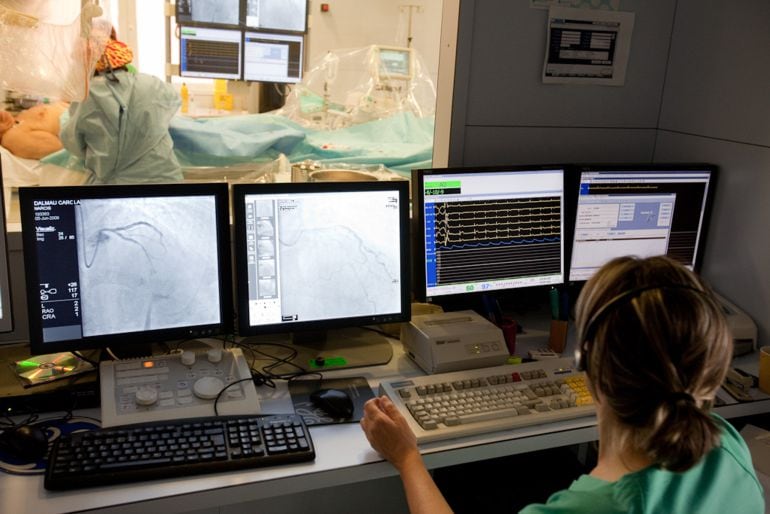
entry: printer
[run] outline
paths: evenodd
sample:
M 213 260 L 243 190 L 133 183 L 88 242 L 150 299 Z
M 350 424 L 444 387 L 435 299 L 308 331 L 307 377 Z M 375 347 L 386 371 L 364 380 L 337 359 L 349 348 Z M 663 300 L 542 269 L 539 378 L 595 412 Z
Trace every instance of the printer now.
M 756 351 L 757 347 L 757 339 L 758 335 L 757 326 L 750 316 L 720 294 L 716 293 L 715 296 L 720 303 L 734 341 L 734 356 L 737 356 Z
M 505 364 L 509 355 L 502 332 L 498 327 L 472 310 L 449 312 L 413 316 L 411 322 L 402 325 L 401 341 L 408 356 L 414 360 L 424 371 L 430 374 L 501 365 Z

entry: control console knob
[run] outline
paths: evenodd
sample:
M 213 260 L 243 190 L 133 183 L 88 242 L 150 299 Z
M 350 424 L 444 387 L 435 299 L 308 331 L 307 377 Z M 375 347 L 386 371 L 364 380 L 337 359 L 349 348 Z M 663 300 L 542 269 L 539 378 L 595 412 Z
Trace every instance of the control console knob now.
M 192 351 L 187 350 L 182 352 L 181 359 L 182 364 L 186 365 L 187 366 L 191 366 L 195 363 L 196 357 L 195 353 Z
M 222 350 L 219 348 L 213 348 L 209 350 L 208 349 L 207 355 L 208 361 L 212 363 L 219 363 L 222 359 Z
M 135 394 L 135 401 L 137 405 L 145 406 L 149 406 L 155 404 L 158 399 L 158 393 L 156 389 L 149 387 L 140 387 Z
M 215 399 L 224 388 L 225 384 L 222 380 L 217 377 L 207 376 L 199 379 L 194 383 L 193 390 L 194 394 L 199 398 L 208 400 Z

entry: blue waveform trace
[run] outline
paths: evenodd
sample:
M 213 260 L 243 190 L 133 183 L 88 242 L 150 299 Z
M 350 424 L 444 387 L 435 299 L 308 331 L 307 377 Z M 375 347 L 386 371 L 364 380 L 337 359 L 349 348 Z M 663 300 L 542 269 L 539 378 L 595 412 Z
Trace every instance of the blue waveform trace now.
M 560 237 L 554 237 L 556 238 L 528 239 L 524 239 L 517 241 L 485 242 L 487 243 L 466 243 L 458 245 L 441 246 L 437 246 L 435 250 L 444 250 L 459 249 L 471 247 L 507 246 L 511 245 L 528 244 L 535 243 L 556 242 L 560 241 Z

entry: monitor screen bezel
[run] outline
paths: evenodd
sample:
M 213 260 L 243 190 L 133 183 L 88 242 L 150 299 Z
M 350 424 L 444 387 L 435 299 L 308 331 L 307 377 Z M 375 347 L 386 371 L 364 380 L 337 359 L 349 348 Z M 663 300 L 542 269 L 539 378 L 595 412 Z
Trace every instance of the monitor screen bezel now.
M 407 181 L 378 181 L 374 182 L 327 182 L 248 184 L 234 184 L 232 190 L 236 284 L 236 299 L 239 336 L 250 336 L 267 334 L 320 331 L 343 328 L 351 328 L 384 323 L 392 323 L 408 321 L 411 315 L 409 259 L 410 255 L 409 224 L 409 187 Z M 392 191 L 398 194 L 400 207 L 399 231 L 400 235 L 400 275 L 401 281 L 400 294 L 401 312 L 385 313 L 379 315 L 291 322 L 262 325 L 249 325 L 248 272 L 246 254 L 245 197 L 249 195 L 270 194 L 357 192 L 368 192 L 370 191 Z
M 223 183 L 179 184 L 105 185 L 19 188 L 20 208 L 25 265 L 27 270 L 26 279 L 31 350 L 33 354 L 48 354 L 53 352 L 72 351 L 109 347 L 117 351 L 123 346 L 127 347 L 151 343 L 231 333 L 233 324 L 230 235 L 228 193 L 228 185 Z M 220 317 L 220 323 L 93 336 L 88 336 L 77 339 L 47 342 L 43 341 L 42 308 L 38 293 L 39 285 L 36 272 L 39 261 L 35 239 L 34 200 L 139 198 L 146 197 L 171 197 L 175 196 L 214 196 L 216 204 L 216 216 Z
M 530 291 L 543 290 L 565 283 L 568 271 L 568 246 L 566 242 L 568 231 L 567 177 L 570 172 L 569 166 L 563 163 L 552 164 L 458 167 L 421 169 L 412 170 L 411 184 L 412 188 L 412 232 L 413 236 L 412 247 L 414 252 L 412 260 L 413 264 L 413 287 L 415 299 L 422 302 L 427 301 L 450 304 L 471 297 L 479 297 L 485 294 L 502 295 L 517 291 Z M 426 178 L 435 175 L 444 175 L 477 173 L 488 172 L 486 173 L 555 171 L 562 170 L 562 260 L 561 264 L 563 279 L 559 284 L 540 285 L 503 289 L 466 291 L 462 293 L 428 296 L 427 291 L 425 261 L 425 252 L 424 185 Z
M 570 212 L 569 219 L 571 220 L 569 242 L 570 253 L 567 265 L 566 283 L 577 286 L 581 286 L 588 280 L 571 280 L 572 254 L 574 243 L 576 220 L 582 176 L 583 172 L 620 172 L 635 173 L 644 172 L 665 174 L 670 172 L 677 173 L 689 172 L 698 173 L 708 172 L 710 174 L 702 214 L 700 236 L 694 259 L 693 271 L 698 274 L 701 268 L 707 240 L 719 170 L 717 165 L 706 163 L 652 163 L 646 164 L 634 163 L 610 164 L 588 164 L 584 163 L 575 165 L 570 175 L 570 183 L 568 187 Z
M 0 229 L 2 229 L 2 237 L 0 237 L 0 257 L 4 258 L 4 263 L 0 264 L 0 301 L 2 302 L 0 314 L 0 334 L 14 331 L 14 323 L 10 277 L 10 257 L 7 236 L 7 221 L 5 199 L 5 191 L 2 179 L 2 165 L 0 162 L 0 190 L 3 194 L 0 198 Z

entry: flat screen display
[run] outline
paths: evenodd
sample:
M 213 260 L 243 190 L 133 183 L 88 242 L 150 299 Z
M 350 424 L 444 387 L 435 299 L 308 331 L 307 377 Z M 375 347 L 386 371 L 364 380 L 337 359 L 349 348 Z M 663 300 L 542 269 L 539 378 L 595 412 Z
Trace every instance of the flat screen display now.
M 233 192 L 240 334 L 244 335 L 301 330 L 320 330 L 406 320 L 409 316 L 408 227 L 408 184 L 403 182 L 234 185 Z
M 20 196 L 32 349 L 35 354 L 211 335 L 225 332 L 232 326 L 230 263 L 227 188 L 225 184 L 154 185 L 138 186 L 95 186 L 22 188 Z
M 243 70 L 244 80 L 251 81 L 286 83 L 296 83 L 302 80 L 303 36 L 299 35 L 246 32 L 244 36 L 244 57 Z
M 238 30 L 209 28 L 205 27 L 180 27 L 180 76 L 187 77 L 225 79 L 232 79 L 237 80 L 241 78 L 241 62 L 242 32 Z
M 703 250 L 711 197 L 713 193 L 716 168 L 708 165 L 640 165 L 636 166 L 617 166 L 585 167 L 580 170 L 574 233 L 569 280 L 575 282 L 588 280 L 604 263 L 615 257 L 630 255 L 642 257 L 666 255 L 680 262 L 693 271 L 698 269 Z
M 416 293 L 419 299 L 559 284 L 564 283 L 564 169 L 559 167 L 507 167 L 497 168 L 416 170 L 412 178 L 416 226 Z

